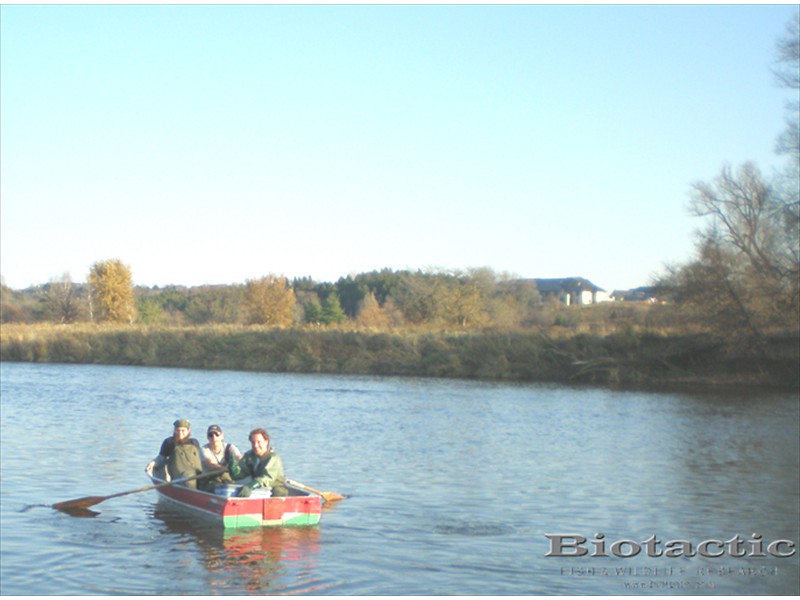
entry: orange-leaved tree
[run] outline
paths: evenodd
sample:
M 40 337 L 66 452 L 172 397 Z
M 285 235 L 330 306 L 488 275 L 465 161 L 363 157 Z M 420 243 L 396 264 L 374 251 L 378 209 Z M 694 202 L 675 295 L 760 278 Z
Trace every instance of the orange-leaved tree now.
M 278 326 L 290 326 L 294 322 L 295 316 L 296 296 L 285 277 L 277 277 L 273 275 L 269 275 L 256 279 L 246 281 L 244 303 L 246 320 L 248 324 L 260 324 Z
M 124 322 L 133 323 L 136 317 L 136 310 L 134 298 L 132 274 L 130 268 L 118 259 L 108 259 L 110 260 L 99 261 L 93 264 L 88 275 L 90 312 L 92 320 L 112 322 Z

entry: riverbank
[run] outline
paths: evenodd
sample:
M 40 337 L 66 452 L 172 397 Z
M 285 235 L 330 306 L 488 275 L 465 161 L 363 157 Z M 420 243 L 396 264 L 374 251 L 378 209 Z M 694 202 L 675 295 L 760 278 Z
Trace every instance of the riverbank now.
M 748 385 L 795 389 L 800 388 L 800 345 L 797 335 L 776 336 L 764 342 L 756 353 L 751 346 L 737 352 L 722 341 L 705 334 L 679 335 L 616 333 L 603 336 L 587 334 L 553 337 L 545 331 L 449 333 L 375 333 L 334 329 L 286 329 L 230 326 L 188 327 L 150 327 L 83 325 L 64 326 L 4 325 L 0 331 L 0 359 L 4 361 L 103 364 L 303 373 L 391 375 L 515 381 L 530 381 L 611 385 Z

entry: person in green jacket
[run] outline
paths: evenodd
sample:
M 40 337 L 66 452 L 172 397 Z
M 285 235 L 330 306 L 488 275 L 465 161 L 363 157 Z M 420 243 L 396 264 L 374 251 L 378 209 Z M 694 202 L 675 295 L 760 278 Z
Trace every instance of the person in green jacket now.
M 236 495 L 240 497 L 247 497 L 251 495 L 253 489 L 264 488 L 271 489 L 272 497 L 286 497 L 288 493 L 282 462 L 279 456 L 273 452 L 270 446 L 270 438 L 266 430 L 259 428 L 250 432 L 249 437 L 251 450 L 246 451 L 241 461 L 233 460 L 229 468 L 232 478 L 237 481 L 251 476 L 252 481 L 244 484 Z

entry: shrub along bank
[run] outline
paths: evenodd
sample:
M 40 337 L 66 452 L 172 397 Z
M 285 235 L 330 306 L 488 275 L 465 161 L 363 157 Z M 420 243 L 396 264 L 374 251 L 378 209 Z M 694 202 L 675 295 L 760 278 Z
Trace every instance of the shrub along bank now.
M 797 366 L 800 355 L 797 336 L 775 336 L 757 352 L 732 352 L 729 346 L 705 334 L 685 335 L 663 335 L 626 332 L 603 336 L 580 334 L 555 339 L 542 332 L 416 333 L 374 333 L 333 329 L 289 329 L 215 326 L 186 328 L 77 325 L 73 326 L 4 325 L 0 334 L 0 359 L 8 361 L 129 365 L 274 372 L 389 375 L 622 385 L 699 384 L 741 384 L 796 388 L 800 385 Z

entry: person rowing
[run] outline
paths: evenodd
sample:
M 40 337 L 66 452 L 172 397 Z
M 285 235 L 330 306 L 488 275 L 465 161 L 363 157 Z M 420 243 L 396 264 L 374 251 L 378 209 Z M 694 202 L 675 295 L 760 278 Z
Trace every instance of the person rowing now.
M 174 430 L 172 436 L 167 438 L 163 441 L 158 455 L 152 460 L 147 463 L 145 470 L 151 477 L 155 467 L 166 468 L 164 479 L 168 480 L 185 478 L 202 474 L 203 470 L 200 457 L 201 449 L 198 441 L 191 437 L 191 423 L 185 419 L 178 419 L 173 424 Z M 195 479 L 181 483 L 187 487 L 197 489 L 197 483 Z

